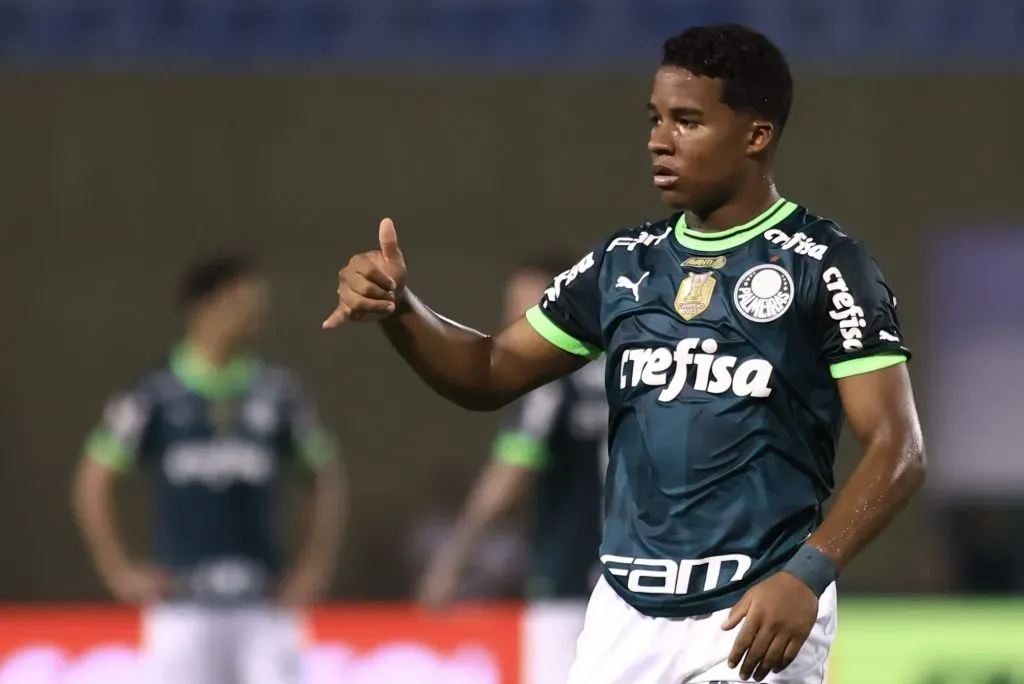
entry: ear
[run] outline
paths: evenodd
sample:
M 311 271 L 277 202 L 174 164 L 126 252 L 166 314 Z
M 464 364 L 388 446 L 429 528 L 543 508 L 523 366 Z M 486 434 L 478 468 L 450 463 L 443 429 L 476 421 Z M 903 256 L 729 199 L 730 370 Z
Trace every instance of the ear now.
M 749 155 L 753 156 L 761 154 L 766 150 L 770 148 L 776 136 L 776 132 L 775 125 L 769 121 L 762 119 L 756 119 L 751 122 L 749 134 L 747 151 Z

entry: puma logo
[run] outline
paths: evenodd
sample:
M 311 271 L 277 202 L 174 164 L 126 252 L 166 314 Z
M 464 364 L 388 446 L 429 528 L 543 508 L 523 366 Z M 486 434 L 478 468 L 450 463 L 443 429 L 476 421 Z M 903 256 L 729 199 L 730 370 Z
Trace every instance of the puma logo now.
M 619 276 L 614 287 L 630 290 L 633 294 L 635 301 L 639 302 L 639 288 L 644 279 L 649 276 L 649 272 L 644 272 L 638 281 L 634 282 L 625 276 Z

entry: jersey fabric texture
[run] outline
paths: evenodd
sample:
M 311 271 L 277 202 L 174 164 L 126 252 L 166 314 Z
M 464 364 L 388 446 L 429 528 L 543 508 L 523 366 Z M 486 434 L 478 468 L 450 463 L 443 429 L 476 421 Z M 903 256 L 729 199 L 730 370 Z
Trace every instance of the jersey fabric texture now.
M 607 433 L 608 411 L 605 395 L 603 361 L 594 361 L 575 373 L 533 391 L 510 406 L 493 449 L 494 458 L 535 471 L 529 531 L 530 556 L 526 592 L 530 599 L 586 599 L 592 591 L 596 577 L 601 536 L 601 506 L 603 477 L 607 458 Z
M 896 313 L 896 300 L 866 247 L 834 224 L 783 198 L 754 220 L 725 232 L 701 233 L 688 228 L 684 215 L 618 232 L 554 281 L 526 318 L 541 335 L 563 350 L 592 359 L 605 352 L 609 408 L 610 457 L 604 497 L 603 574 L 611 587 L 639 612 L 654 617 L 690 617 L 732 606 L 749 587 L 782 567 L 822 520 L 823 505 L 834 487 L 833 462 L 844 417 L 836 380 L 905 362 L 909 358 Z
M 145 375 L 133 388 L 108 402 L 102 423 L 92 432 L 86 445 L 87 456 L 116 471 L 126 471 L 137 465 L 152 475 L 155 509 L 154 560 L 174 573 L 178 598 L 214 602 L 259 598 L 283 569 L 278 536 L 278 475 L 288 463 L 301 463 L 315 470 L 335 457 L 334 443 L 320 425 L 313 403 L 290 372 L 240 357 L 223 369 L 210 365 L 186 344 L 176 350 L 167 364 Z

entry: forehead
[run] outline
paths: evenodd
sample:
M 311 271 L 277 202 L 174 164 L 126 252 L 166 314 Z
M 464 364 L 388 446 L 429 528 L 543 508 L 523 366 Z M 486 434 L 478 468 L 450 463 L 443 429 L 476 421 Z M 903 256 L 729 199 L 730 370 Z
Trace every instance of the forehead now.
M 662 66 L 655 74 L 651 95 L 650 104 L 659 109 L 686 108 L 708 112 L 718 109 L 729 109 L 722 100 L 722 81 L 718 79 L 695 75 L 689 71 L 678 67 Z
M 249 275 L 241 277 L 225 286 L 223 293 L 228 296 L 262 296 L 266 294 L 269 288 L 269 285 L 265 278 L 257 275 Z

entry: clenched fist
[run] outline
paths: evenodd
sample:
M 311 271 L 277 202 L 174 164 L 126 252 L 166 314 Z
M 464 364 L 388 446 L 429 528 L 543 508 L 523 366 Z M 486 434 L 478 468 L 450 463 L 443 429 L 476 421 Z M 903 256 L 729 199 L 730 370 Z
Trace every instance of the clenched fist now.
M 392 219 L 385 218 L 381 221 L 379 229 L 379 250 L 363 253 L 352 257 L 347 265 L 339 271 L 338 305 L 321 326 L 325 329 L 334 328 L 347 321 L 379 321 L 394 312 L 405 285 L 406 268 L 403 256 L 398 246 L 396 230 Z

